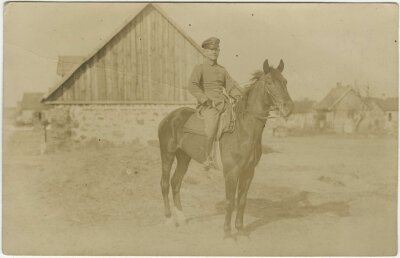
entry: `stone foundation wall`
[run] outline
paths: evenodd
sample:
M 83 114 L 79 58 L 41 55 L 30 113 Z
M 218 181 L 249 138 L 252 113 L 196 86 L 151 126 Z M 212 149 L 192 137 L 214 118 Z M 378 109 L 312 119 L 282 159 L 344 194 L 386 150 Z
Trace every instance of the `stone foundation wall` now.
M 157 131 L 159 122 L 170 112 L 176 109 L 187 105 L 136 104 L 134 105 L 55 105 L 48 113 L 48 117 L 50 124 L 48 130 L 48 142 L 59 143 L 67 142 L 78 143 L 82 143 L 90 141 L 105 141 L 117 144 L 129 143 L 135 141 L 147 142 L 149 140 L 153 140 L 157 139 Z

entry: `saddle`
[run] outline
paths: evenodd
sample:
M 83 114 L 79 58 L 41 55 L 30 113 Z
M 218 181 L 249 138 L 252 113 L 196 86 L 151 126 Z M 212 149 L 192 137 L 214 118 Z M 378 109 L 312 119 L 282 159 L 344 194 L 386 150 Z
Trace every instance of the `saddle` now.
M 235 125 L 236 119 L 234 111 L 234 106 L 232 102 L 225 103 L 225 110 L 221 113 L 219 121 L 217 130 L 216 139 L 219 140 L 223 133 L 229 132 L 233 132 Z M 190 133 L 199 135 L 206 136 L 205 129 L 205 123 L 204 119 L 201 114 L 201 109 L 198 109 L 195 113 L 191 115 L 183 127 L 183 133 Z

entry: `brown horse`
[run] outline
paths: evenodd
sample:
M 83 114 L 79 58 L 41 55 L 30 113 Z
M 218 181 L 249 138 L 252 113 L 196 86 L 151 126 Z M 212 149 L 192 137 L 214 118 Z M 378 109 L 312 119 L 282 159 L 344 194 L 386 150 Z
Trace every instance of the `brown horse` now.
M 243 97 L 236 105 L 235 112 L 237 117 L 235 130 L 231 133 L 226 133 L 222 135 L 220 140 L 221 156 L 225 181 L 226 203 L 226 211 L 224 228 L 225 236 L 231 236 L 231 219 L 235 206 L 235 200 L 236 190 L 238 190 L 237 203 L 237 212 L 235 226 L 239 233 L 243 232 L 243 218 L 247 195 L 254 173 L 255 167 L 261 158 L 262 150 L 261 138 L 271 107 L 276 106 L 283 117 L 289 116 L 293 109 L 293 103 L 288 93 L 286 86 L 287 81 L 282 75 L 284 64 L 282 60 L 276 69 L 270 66 L 265 60 L 262 71 L 254 73 L 253 82 L 247 89 Z M 160 145 L 162 169 L 161 186 L 165 210 L 165 215 L 168 220 L 172 219 L 169 201 L 170 171 L 175 158 L 177 159 L 177 166 L 171 181 L 172 192 L 176 214 L 179 221 L 185 221 L 180 200 L 180 191 L 182 180 L 188 168 L 191 158 L 202 163 L 205 159 L 204 152 L 202 148 L 205 137 L 199 135 L 184 133 L 182 129 L 185 123 L 195 110 L 191 108 L 179 108 L 166 116 L 159 125 L 158 132 Z

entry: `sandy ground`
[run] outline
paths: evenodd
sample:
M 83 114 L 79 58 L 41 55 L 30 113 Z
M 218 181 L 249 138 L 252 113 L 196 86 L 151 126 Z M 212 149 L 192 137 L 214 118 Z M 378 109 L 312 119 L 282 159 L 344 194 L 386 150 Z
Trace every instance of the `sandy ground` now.
M 223 222 L 224 181 L 221 171 L 204 171 L 198 163 L 192 162 L 182 187 L 182 200 L 188 223 L 183 226 L 165 225 L 160 187 L 160 168 L 159 151 L 157 147 L 137 144 L 117 147 L 90 145 L 71 151 L 40 155 L 40 134 L 31 130 L 14 131 L 12 127 L 5 127 L 4 134 L 3 175 L 3 252 L 7 254 L 42 255 L 285 255 L 394 255 L 397 251 L 396 227 L 397 185 L 397 140 L 393 138 L 381 138 L 321 136 L 276 138 L 264 137 L 266 152 L 256 170 L 256 174 L 249 193 L 245 219 L 246 228 L 251 235 L 233 240 L 223 240 Z

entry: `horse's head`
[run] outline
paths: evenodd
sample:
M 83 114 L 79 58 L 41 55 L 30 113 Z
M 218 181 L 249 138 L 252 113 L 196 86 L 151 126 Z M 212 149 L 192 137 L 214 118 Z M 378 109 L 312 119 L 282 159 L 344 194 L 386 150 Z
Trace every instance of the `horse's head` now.
M 272 106 L 276 106 L 279 110 L 280 114 L 284 117 L 288 117 L 292 113 L 294 106 L 294 104 L 288 92 L 286 87 L 287 81 L 282 74 L 284 68 L 284 64 L 282 60 L 280 62 L 277 68 L 274 68 L 268 64 L 268 60 L 265 60 L 263 67 L 263 71 L 258 72 L 253 76 L 255 77 L 257 86 L 262 90 L 265 97 L 265 103 L 268 107 Z

